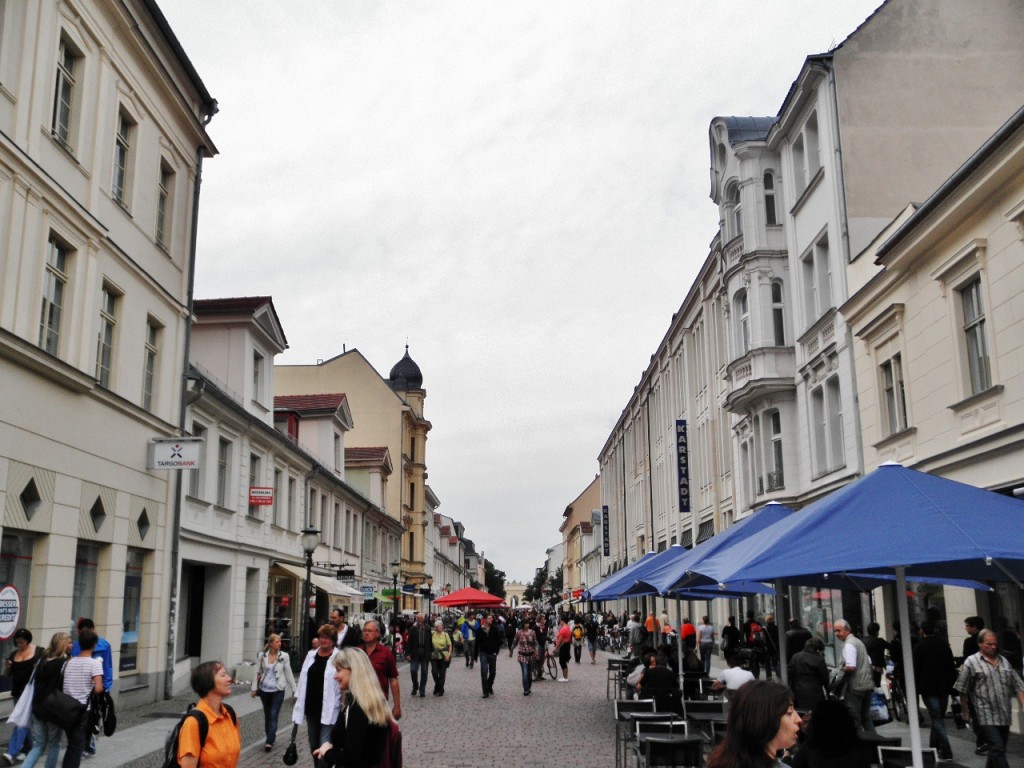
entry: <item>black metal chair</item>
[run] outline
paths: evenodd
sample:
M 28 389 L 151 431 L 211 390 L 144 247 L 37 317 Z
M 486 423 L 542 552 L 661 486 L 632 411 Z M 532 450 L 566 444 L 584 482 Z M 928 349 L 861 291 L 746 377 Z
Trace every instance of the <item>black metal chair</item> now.
M 643 760 L 641 764 L 642 768 L 702 768 L 703 764 L 702 745 L 701 741 L 690 737 L 669 735 L 671 736 L 654 736 L 646 737 L 643 742 L 644 750 Z
M 910 768 L 913 764 L 913 752 L 912 748 L 879 746 L 878 750 L 879 762 L 882 768 Z M 938 764 L 938 756 L 936 748 L 921 749 L 924 768 L 935 768 Z
M 613 703 L 613 710 L 616 727 L 616 767 L 621 768 L 625 762 L 625 744 L 628 738 L 632 738 L 632 731 L 624 731 L 625 725 L 631 721 L 627 716 L 628 713 L 655 713 L 655 703 L 653 699 L 640 699 L 636 700 L 622 699 L 616 699 Z
M 613 688 L 617 691 L 620 686 L 620 681 L 622 673 L 629 660 L 620 658 L 609 658 L 607 661 L 606 686 L 606 699 L 611 698 L 610 693 Z

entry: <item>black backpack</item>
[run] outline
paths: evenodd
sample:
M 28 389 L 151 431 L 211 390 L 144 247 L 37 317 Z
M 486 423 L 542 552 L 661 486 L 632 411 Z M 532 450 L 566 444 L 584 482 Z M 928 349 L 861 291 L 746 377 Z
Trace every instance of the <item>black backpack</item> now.
M 199 710 L 192 707 L 178 722 L 168 734 L 165 740 L 164 751 L 164 758 L 160 768 L 179 768 L 177 756 L 180 732 L 187 719 L 194 718 L 198 724 L 200 748 L 204 745 L 208 734 L 209 724 L 206 716 Z M 233 709 L 228 704 L 221 704 L 229 715 L 233 724 L 237 726 L 237 718 Z

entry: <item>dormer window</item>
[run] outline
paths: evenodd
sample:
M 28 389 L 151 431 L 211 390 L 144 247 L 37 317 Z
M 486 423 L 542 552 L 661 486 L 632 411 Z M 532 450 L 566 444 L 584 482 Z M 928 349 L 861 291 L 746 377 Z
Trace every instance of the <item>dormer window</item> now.
M 253 400 L 259 403 L 263 403 L 263 396 L 265 377 L 265 358 L 258 350 L 254 350 L 253 355 L 253 377 L 252 381 L 253 385 Z

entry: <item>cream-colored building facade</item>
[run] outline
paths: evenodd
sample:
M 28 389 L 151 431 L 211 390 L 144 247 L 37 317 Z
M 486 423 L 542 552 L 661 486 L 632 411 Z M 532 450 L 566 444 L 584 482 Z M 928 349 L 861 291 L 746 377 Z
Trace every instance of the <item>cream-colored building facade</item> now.
M 563 592 L 574 595 L 597 582 L 588 582 L 587 578 L 594 578 L 594 574 L 588 574 L 586 570 L 587 557 L 595 547 L 595 515 L 600 515 L 600 477 L 596 476 L 585 489 L 563 511 L 563 521 L 559 529 L 563 543 L 562 552 Z
M 346 436 L 346 444 L 351 447 L 386 447 L 395 463 L 394 476 L 388 481 L 384 502 L 384 511 L 406 528 L 397 562 L 401 563 L 400 584 L 421 586 L 429 575 L 427 552 L 428 525 L 433 525 L 433 515 L 427 516 L 427 435 L 431 426 L 424 414 L 425 391 L 422 374 L 406 349 L 405 354 L 392 369 L 388 379 L 383 378 L 358 350 L 353 349 L 328 360 L 311 365 L 280 365 L 275 370 L 275 387 L 278 394 L 309 394 L 328 391 L 344 392 L 352 409 L 353 426 Z M 410 602 L 402 608 L 411 609 L 417 607 Z
M 861 424 L 867 470 L 889 461 L 1009 495 L 1024 487 L 1024 111 L 1023 107 L 922 203 L 911 206 L 853 264 L 858 288 L 841 309 L 854 332 Z M 981 614 L 989 627 L 999 628 L 1002 616 L 1014 627 L 1024 626 L 1024 602 L 1015 586 L 998 585 L 993 595 L 954 588 L 940 589 L 954 650 L 963 642 L 963 618 Z
M 205 127 L 218 108 L 157 7 L 141 0 L 120 2 L 19 0 L 0 3 L 0 378 L 3 394 L 0 404 L 0 586 L 13 585 L 21 596 L 19 625 L 30 629 L 43 646 L 55 631 L 68 631 L 79 616 L 90 616 L 112 646 L 118 707 L 161 699 L 173 661 L 168 610 L 176 470 L 150 469 L 146 454 L 153 440 L 180 436 L 181 401 L 194 255 L 192 251 L 201 162 L 217 153 Z M 7 640 L 0 644 L 4 656 L 13 648 Z
M 847 267 L 910 201 L 924 199 L 1024 101 L 1024 88 L 1018 74 L 1024 64 L 1023 18 L 1018 2 L 995 0 L 968 7 L 950 0 L 922 5 L 900 0 L 889 0 L 834 50 L 807 58 L 775 117 L 715 117 L 709 129 L 711 196 L 719 208 L 718 229 L 709 253 L 599 455 L 602 505 L 609 508 L 610 556 L 604 559 L 603 575 L 670 545 L 694 546 L 772 501 L 800 507 L 858 477 L 865 469 L 858 405 L 860 381 L 854 365 L 854 336 L 839 308 L 848 299 Z M 827 605 L 800 604 L 805 617 L 844 613 L 860 620 L 862 601 L 838 595 Z M 719 600 L 712 610 L 723 617 L 738 608 Z

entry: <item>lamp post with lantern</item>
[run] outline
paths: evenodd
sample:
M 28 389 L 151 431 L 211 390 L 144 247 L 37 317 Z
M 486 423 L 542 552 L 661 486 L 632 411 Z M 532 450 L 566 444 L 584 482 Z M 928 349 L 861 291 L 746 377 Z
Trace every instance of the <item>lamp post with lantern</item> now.
M 309 606 L 311 587 L 311 571 L 313 564 L 313 554 L 320 542 L 320 531 L 311 525 L 302 530 L 300 541 L 305 555 L 306 575 L 303 591 L 302 616 L 304 624 L 301 635 L 304 639 L 303 653 L 310 648 L 312 640 L 310 632 Z
M 432 585 L 434 581 L 433 576 L 428 576 L 425 581 L 427 589 L 426 588 L 427 606 L 427 617 L 430 618 L 430 609 L 432 590 Z
M 401 572 L 401 561 L 393 561 L 390 566 L 390 570 L 393 578 L 393 598 L 394 604 L 392 622 L 396 622 L 399 612 L 399 594 L 397 588 L 398 578 Z

